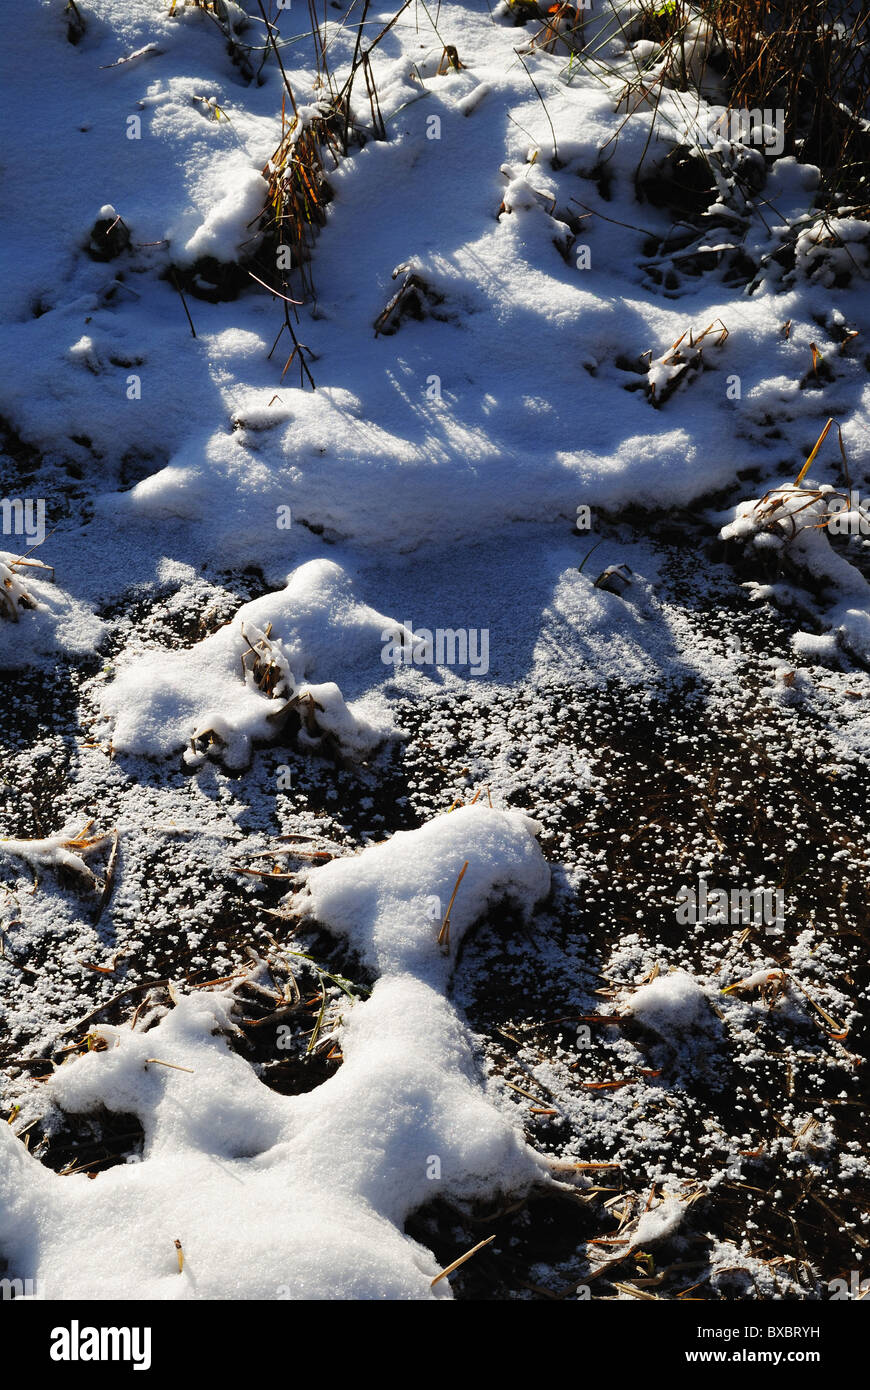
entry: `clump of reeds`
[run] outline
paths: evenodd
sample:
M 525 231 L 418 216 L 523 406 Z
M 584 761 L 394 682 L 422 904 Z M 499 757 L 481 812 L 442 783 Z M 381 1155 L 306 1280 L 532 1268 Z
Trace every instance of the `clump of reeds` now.
M 412 263 L 404 263 L 394 269 L 392 276 L 393 280 L 403 277 L 400 285 L 374 323 L 375 335 L 390 335 L 396 332 L 403 319 L 410 318 L 421 320 L 432 312 L 433 308 L 443 302 L 444 296 L 432 287 Z
M 329 736 L 318 726 L 317 715 L 323 708 L 309 691 L 297 691 L 289 663 L 277 645 L 271 641 L 272 624 L 268 623 L 263 631 L 242 625 L 241 634 L 244 645 L 240 658 L 242 680 L 248 685 L 253 686 L 274 703 L 274 709 L 265 717 L 278 733 L 292 716 L 296 717 L 310 740 L 329 744 Z M 191 766 L 197 766 L 213 752 L 221 757 L 234 732 L 221 715 L 216 712 L 206 716 L 193 731 L 185 760 Z
M 736 108 L 776 107 L 784 112 L 785 152 L 822 167 L 830 192 L 847 189 L 866 205 L 868 135 L 860 120 L 870 97 L 870 14 L 865 7 L 846 7 L 841 0 L 714 0 L 700 0 L 700 8 L 723 39 L 729 58 L 728 84 L 731 105 Z
M 647 395 L 652 404 L 659 406 L 669 398 L 683 381 L 703 367 L 703 351 L 706 338 L 718 328 L 718 335 L 711 340 L 715 347 L 721 346 L 728 336 L 729 331 L 721 320 L 717 320 L 696 336 L 692 330 L 686 330 L 664 354 L 651 362 L 647 372 Z
M 229 55 L 245 79 L 251 81 L 256 76 L 251 58 L 255 47 L 240 40 L 239 35 L 249 27 L 249 17 L 243 9 L 231 0 L 170 0 L 168 14 L 173 17 L 178 11 L 191 7 L 203 13 L 216 24 L 225 38 Z
M 334 166 L 339 161 L 340 145 L 335 129 L 335 111 L 329 103 L 321 102 L 301 115 L 294 105 L 292 117 L 288 118 L 285 101 L 282 105 L 282 136 L 278 146 L 262 171 L 268 187 L 264 230 L 270 243 L 275 247 L 278 271 L 295 269 L 299 271 L 305 291 L 313 298 L 314 288 L 308 267 L 314 240 L 319 229 L 326 222 L 326 208 L 333 195 L 324 168 L 325 153 L 331 156 Z
M 362 72 L 372 116 L 372 133 L 375 139 L 386 139 L 386 130 L 380 108 L 369 56 L 411 1 L 407 1 L 365 49 L 362 45 L 362 35 L 371 0 L 366 0 L 357 25 L 357 35 L 350 73 L 340 89 L 327 63 L 327 46 L 311 2 L 310 8 L 317 72 L 314 89 L 320 94 L 311 106 L 298 105 L 282 61 L 275 26 L 257 0 L 267 31 L 267 45 L 271 48 L 284 80 L 281 140 L 262 171 L 268 187 L 265 209 L 256 220 L 256 235 L 262 239 L 259 261 L 262 267 L 271 256 L 276 271 L 264 270 L 265 279 L 249 271 L 253 278 L 283 301 L 284 322 L 272 350 L 287 330 L 294 344 L 282 370 L 282 379 L 293 362 L 298 360 L 301 384 L 315 385 L 306 357 L 308 350 L 297 338 L 291 315 L 303 301 L 317 299 L 310 264 L 315 238 L 326 220 L 326 209 L 333 196 L 326 168 L 335 167 L 347 151 L 352 135 L 358 132 L 352 117 L 351 98 L 356 76 Z M 301 298 L 291 292 L 290 275 L 294 270 L 299 275 Z
M 241 659 L 243 678 L 252 682 L 258 690 L 273 699 L 292 696 L 294 692 L 291 672 L 286 660 L 270 641 L 271 627 L 270 622 L 262 633 L 255 629 L 248 636 L 243 623 L 241 632 L 246 648 Z
M 851 506 L 851 499 L 848 492 L 842 492 L 830 487 L 814 488 L 803 486 L 804 480 L 835 422 L 833 418 L 829 418 L 793 484 L 770 489 L 753 507 L 752 516 L 767 530 L 774 531 L 788 542 L 807 529 L 826 530 L 838 512 L 831 508 L 831 502 L 840 502 L 845 510 Z M 851 486 L 841 427 L 837 425 L 839 445 L 847 487 Z
M 17 572 L 18 568 L 25 562 L 13 560 L 10 564 L 0 561 L 0 619 L 18 623 L 21 609 L 37 609 L 38 603 L 25 588 Z M 36 562 L 36 568 L 49 568 L 40 565 Z
M 845 205 L 853 215 L 870 216 L 868 161 L 870 157 L 870 128 L 866 119 L 870 97 L 870 12 L 864 7 L 847 5 L 841 0 L 664 0 L 641 0 L 629 16 L 618 0 L 606 0 L 597 11 L 586 44 L 574 44 L 566 77 L 581 67 L 600 79 L 606 73 L 623 85 L 620 104 L 630 116 L 637 109 L 654 109 L 654 127 L 666 138 L 674 138 L 673 124 L 659 106 L 664 89 L 698 93 L 735 112 L 774 112 L 783 133 L 783 154 L 820 167 L 823 176 L 817 198 L 818 206 L 842 212 Z M 610 65 L 601 52 L 606 41 L 618 36 L 626 42 L 629 54 L 640 39 L 657 45 L 627 77 L 625 65 Z M 545 28 L 534 41 L 538 47 L 552 47 L 552 28 Z M 704 158 L 719 164 L 718 155 L 704 153 Z

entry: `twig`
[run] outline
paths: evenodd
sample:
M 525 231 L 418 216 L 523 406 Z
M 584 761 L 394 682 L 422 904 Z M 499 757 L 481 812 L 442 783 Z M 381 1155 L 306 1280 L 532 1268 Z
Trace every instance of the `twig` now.
M 173 283 L 179 295 L 194 339 L 197 337 L 193 322 L 190 314 L 184 294 L 181 288 L 173 268 L 170 272 Z
M 547 107 L 543 97 L 528 68 L 519 50 L 514 50 L 528 77 L 543 107 L 551 132 L 553 144 L 553 163 L 554 167 L 561 167 L 558 154 L 555 130 Z
M 433 1287 L 442 1279 L 446 1277 L 453 1272 L 467 1261 L 480 1250 L 493 1242 L 496 1238 L 495 1234 L 480 1242 L 441 1271 L 431 1282 L 431 1287 Z
M 97 925 L 110 898 L 114 887 L 115 874 L 119 845 L 119 833 L 116 827 L 113 833 L 113 842 L 106 870 L 104 884 L 100 900 L 93 918 L 93 926 Z
M 465 861 L 460 871 L 437 938 L 438 945 L 449 951 L 450 940 L 449 935 L 451 911 L 461 882 L 468 867 L 469 861 Z
M 267 30 L 268 39 L 271 43 L 281 74 L 295 114 L 298 114 L 294 96 L 280 54 L 274 35 L 273 26 L 267 17 L 261 0 L 257 0 L 258 6 Z

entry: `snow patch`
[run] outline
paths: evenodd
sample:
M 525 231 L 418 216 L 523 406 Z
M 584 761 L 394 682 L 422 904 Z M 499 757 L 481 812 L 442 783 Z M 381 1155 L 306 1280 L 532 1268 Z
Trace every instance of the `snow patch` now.
M 399 946 L 399 904 L 413 904 L 428 872 L 430 888 L 445 893 L 459 851 L 476 865 L 464 906 L 457 911 L 457 932 L 470 926 L 471 916 L 510 893 L 527 913 L 548 886 L 549 874 L 525 817 L 472 807 L 395 838 L 391 848 L 372 847 L 352 862 L 362 888 L 354 920 L 350 900 L 353 874 L 328 866 L 311 874 L 313 901 L 325 903 L 364 951 L 374 941 L 383 975 L 367 1001 L 353 1005 L 340 1033 L 344 1065 L 312 1093 L 285 1097 L 270 1091 L 223 1037 L 232 1027 L 232 995 L 175 994 L 176 1006 L 146 1033 L 100 1026 L 93 1030 L 105 1046 L 63 1064 L 49 1084 L 53 1100 L 70 1112 L 104 1107 L 138 1116 L 146 1136 L 141 1160 L 104 1171 L 97 1180 L 52 1174 L 28 1153 L 7 1125 L 0 1126 L 0 1246 L 15 1276 L 35 1279 L 45 1298 L 188 1299 L 192 1298 L 419 1299 L 450 1298 L 449 1282 L 431 1283 L 438 1269 L 432 1254 L 402 1233 L 406 1217 L 437 1194 L 461 1204 L 491 1198 L 498 1192 L 524 1192 L 547 1172 L 511 1120 L 492 1104 L 479 1083 L 466 1029 L 440 990 L 422 978 L 438 955 L 435 929 L 428 932 L 428 952 L 412 930 L 403 954 Z M 175 1239 L 184 1250 L 184 1270 L 179 1273 Z
M 666 975 L 660 975 L 654 980 L 638 989 L 626 1005 L 626 1011 L 640 1023 L 667 1039 L 697 1029 L 709 1014 L 709 1004 L 705 993 L 694 979 L 685 971 L 675 970 Z
M 252 741 L 273 739 L 291 705 L 313 714 L 313 728 L 333 735 L 346 753 L 361 757 L 391 733 L 392 726 L 382 706 L 370 698 L 346 704 L 337 684 L 311 682 L 335 663 L 369 669 L 372 684 L 383 676 L 381 632 L 393 621 L 354 598 L 348 576 L 333 562 L 317 559 L 295 570 L 282 591 L 265 595 L 242 606 L 231 623 L 189 650 L 140 653 L 132 657 L 101 696 L 101 711 L 113 726 L 112 740 L 115 751 L 165 756 L 211 734 L 227 766 L 242 767 L 249 761 Z M 257 672 L 267 658 L 280 678 L 266 689 L 257 681 Z M 191 748 L 188 760 L 201 761 L 201 754 Z

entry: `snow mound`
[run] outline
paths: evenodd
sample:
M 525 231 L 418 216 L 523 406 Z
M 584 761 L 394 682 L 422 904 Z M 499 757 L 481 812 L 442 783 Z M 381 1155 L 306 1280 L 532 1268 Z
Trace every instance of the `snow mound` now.
M 251 235 L 250 225 L 265 206 L 268 185 L 258 171 L 231 167 L 225 174 L 225 189 L 212 206 L 201 224 L 176 252 L 176 257 L 180 265 L 190 265 L 202 258 L 209 257 L 223 264 L 237 262 L 244 246 L 250 251 Z
M 798 631 L 791 640 L 796 653 L 810 659 L 835 660 L 838 649 L 844 649 L 865 663 L 870 657 L 870 585 L 857 567 L 832 547 L 826 531 L 847 525 L 851 517 L 855 523 L 867 524 L 863 510 L 844 500 L 844 495 L 826 484 L 815 489 L 808 479 L 805 487 L 784 484 L 771 490 L 765 498 L 747 500 L 734 507 L 730 521 L 720 529 L 720 539 L 737 541 L 758 551 L 786 552 L 794 565 L 827 593 L 821 617 L 826 631 L 820 634 Z M 757 587 L 757 597 L 784 591 L 779 587 Z
M 471 916 L 510 892 L 528 912 L 550 878 L 525 817 L 470 808 L 398 837 L 391 857 L 376 845 L 342 868 L 328 867 L 311 873 L 314 900 L 327 902 L 355 941 L 393 943 L 379 952 L 384 973 L 367 1001 L 354 1005 L 341 1030 L 342 1067 L 330 1080 L 305 1095 L 283 1096 L 269 1090 L 222 1036 L 231 1028 L 231 994 L 176 994 L 176 1006 L 147 1032 L 98 1026 L 104 1046 L 65 1063 L 48 1083 L 54 1100 L 69 1111 L 90 1111 L 100 1106 L 139 1117 L 145 1136 L 142 1159 L 114 1167 L 91 1182 L 84 1174 L 59 1177 L 44 1169 L 5 1125 L 0 1127 L 0 1248 L 13 1277 L 31 1278 L 47 1298 L 189 1299 L 193 1298 L 418 1299 L 450 1298 L 448 1281 L 430 1282 L 439 1271 L 433 1255 L 402 1232 L 409 1214 L 436 1196 L 463 1203 L 526 1190 L 546 1172 L 511 1120 L 490 1103 L 478 1080 L 465 1026 L 441 991 L 408 971 L 414 960 L 427 969 L 412 931 L 404 959 L 398 945 L 397 902 L 412 902 L 428 870 L 432 887 L 446 892 L 458 849 L 476 866 L 463 907 L 457 909 L 457 930 L 470 924 Z M 361 884 L 356 925 L 349 918 L 353 874 Z M 429 955 L 437 956 L 437 928 L 429 934 Z M 387 891 L 387 859 L 396 881 Z M 179 1271 L 176 1240 L 184 1253 Z
M 242 606 L 231 623 L 188 650 L 139 652 L 104 692 L 100 710 L 112 724 L 115 751 L 163 756 L 188 746 L 187 760 L 195 764 L 203 759 L 202 743 L 216 749 L 229 767 L 242 767 L 249 761 L 252 741 L 273 739 L 293 708 L 305 718 L 309 742 L 318 734 L 331 734 L 346 754 L 362 757 L 392 731 L 383 709 L 371 698 L 347 705 L 337 684 L 311 682 L 334 662 L 371 671 L 372 683 L 383 675 L 381 632 L 393 621 L 355 599 L 345 572 L 333 562 L 317 559 L 294 570 L 283 590 L 265 595 Z
M 709 1004 L 706 996 L 696 981 L 683 970 L 675 970 L 668 974 L 659 976 L 648 984 L 641 986 L 628 1002 L 625 1010 L 641 1024 L 665 1038 L 683 1034 L 701 1026 L 709 1013 Z
M 686 1212 L 686 1203 L 675 1197 L 668 1197 L 656 1207 L 644 1213 L 638 1224 L 633 1237 L 633 1245 L 641 1247 L 649 1246 L 671 1237 L 679 1229 Z
M 62 652 L 77 654 L 92 652 L 104 636 L 105 626 L 88 607 L 47 580 L 34 577 L 47 569 L 31 561 L 25 566 L 12 554 L 0 551 L 0 669 L 20 669 L 37 662 L 41 658 L 51 658 Z
M 870 231 L 865 221 L 850 217 L 836 218 L 826 216 L 813 221 L 799 233 L 795 246 L 795 276 L 805 278 L 828 288 L 851 281 L 853 274 L 865 276 L 870 268 Z
M 501 812 L 475 805 L 448 812 L 415 831 L 399 832 L 383 844 L 372 846 L 359 857 L 336 860 L 310 876 L 307 889 L 293 900 L 333 932 L 354 941 L 367 965 L 380 972 L 412 971 L 442 982 L 449 965 L 437 948 L 437 935 L 464 863 L 468 862 L 450 912 L 450 943 L 453 948 L 495 899 L 508 899 L 527 915 L 549 890 L 549 870 L 533 837 L 541 827 L 521 812 Z

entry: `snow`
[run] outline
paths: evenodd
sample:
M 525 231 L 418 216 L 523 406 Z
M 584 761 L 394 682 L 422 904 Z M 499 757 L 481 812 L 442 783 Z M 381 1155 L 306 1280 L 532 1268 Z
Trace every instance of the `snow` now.
M 334 735 L 346 751 L 361 754 L 371 749 L 392 730 L 386 714 L 371 705 L 347 706 L 335 683 L 312 683 L 312 678 L 326 672 L 337 648 L 344 662 L 377 669 L 383 629 L 392 621 L 355 599 L 347 577 L 335 563 L 319 559 L 294 570 L 283 590 L 242 605 L 232 622 L 199 643 L 193 651 L 154 651 L 131 657 L 104 692 L 101 711 L 112 723 L 112 741 L 116 751 L 166 755 L 213 732 L 228 767 L 244 766 L 249 760 L 252 741 L 274 738 L 280 717 L 294 700 L 313 699 L 317 727 Z M 258 651 L 280 669 L 280 681 L 266 693 L 257 682 L 250 660 Z M 201 755 L 193 751 L 188 761 L 201 762 Z
M 870 588 L 860 569 L 832 547 L 827 533 L 833 523 L 854 514 L 860 523 L 864 520 L 862 511 L 843 510 L 843 495 L 825 484 L 814 488 L 810 478 L 801 486 L 783 483 L 771 489 L 771 495 L 738 504 L 732 519 L 719 532 L 723 540 L 736 540 L 756 548 L 783 552 L 815 582 L 824 585 L 826 601 L 822 610 L 826 633 L 800 631 L 794 634 L 793 645 L 798 655 L 835 658 L 838 647 L 846 648 L 863 661 L 870 659 L 870 616 L 867 611 Z
M 675 1035 L 679 1037 L 703 1024 L 709 1013 L 709 1005 L 705 994 L 697 982 L 684 971 L 676 970 L 658 977 L 638 990 L 627 1003 L 627 1012 L 640 1023 L 667 1038 Z
M 466 1028 L 440 989 L 426 981 L 428 961 L 438 960 L 437 931 L 429 922 L 426 942 L 412 938 L 403 953 L 378 950 L 380 977 L 369 1000 L 354 1004 L 340 1032 L 344 1063 L 336 1076 L 306 1096 L 280 1097 L 268 1089 L 222 1036 L 232 1025 L 232 996 L 176 993 L 176 1005 L 148 1032 L 97 1026 L 92 1033 L 106 1045 L 67 1062 L 50 1081 L 52 1099 L 68 1111 L 85 1112 L 100 1106 L 138 1116 L 146 1134 L 142 1160 L 114 1168 L 92 1183 L 85 1175 L 55 1176 L 29 1155 L 6 1124 L 0 1128 L 0 1244 L 12 1266 L 50 1298 L 186 1299 L 191 1298 L 421 1299 L 450 1297 L 448 1281 L 430 1286 L 439 1269 L 432 1255 L 403 1234 L 403 1221 L 435 1192 L 462 1204 L 524 1190 L 546 1177 L 543 1165 L 479 1086 Z M 472 807 L 364 852 L 356 863 L 364 888 L 359 916 L 359 947 L 394 936 L 397 900 L 413 904 L 424 877 L 444 892 L 446 866 L 454 864 L 458 841 L 476 865 L 467 902 L 457 913 L 457 932 L 507 892 L 529 913 L 550 878 L 525 818 Z M 333 865 L 311 872 L 313 902 L 321 874 L 329 877 L 323 901 L 338 916 L 344 894 Z M 390 894 L 375 891 L 383 881 L 385 847 L 391 850 Z M 245 1248 L 257 1253 L 247 1259 L 237 1244 L 240 1212 Z M 178 1271 L 174 1240 L 182 1243 L 185 1269 Z
M 39 561 L 0 550 L 0 649 L 5 669 L 18 669 L 51 657 L 57 652 L 89 653 L 101 642 L 106 627 L 85 602 L 66 592 L 50 578 L 39 578 L 40 573 L 46 573 Z
M 9 838 L 0 839 L 0 853 L 27 860 L 33 866 L 39 868 L 67 869 L 93 883 L 95 878 L 82 856 L 105 845 L 111 837 L 107 835 L 87 837 L 87 826 L 77 831 L 70 827 L 44 839 L 24 840 Z
M 258 217 L 265 201 L 267 186 L 261 175 L 247 168 L 244 159 L 228 161 L 223 172 L 226 190 L 210 208 L 203 222 L 183 244 L 176 257 L 178 265 L 191 265 L 203 257 L 212 257 L 220 263 L 236 262 L 244 245 L 250 242 L 250 223 Z
M 685 1204 L 673 1197 L 665 1199 L 657 1206 L 643 1214 L 633 1234 L 633 1243 L 642 1250 L 669 1238 L 677 1232 L 685 1214 Z
M 497 812 L 479 805 L 457 808 L 416 831 L 399 832 L 384 844 L 371 847 L 358 859 L 336 860 L 310 876 L 305 907 L 318 921 L 353 940 L 364 959 L 377 973 L 422 972 L 424 978 L 444 985 L 448 961 L 432 948 L 464 863 L 468 863 L 450 913 L 450 945 L 454 954 L 469 927 L 480 919 L 497 894 L 525 911 L 548 895 L 550 872 L 531 836 L 543 827 L 518 812 Z M 433 898 L 439 906 L 433 932 Z
M 12 825 L 0 825 L 2 1030 L 47 1052 L 91 1009 L 89 959 L 146 970 L 180 950 L 208 965 L 227 921 L 263 915 L 236 857 L 275 851 L 275 832 L 338 854 L 265 909 L 326 929 L 375 979 L 372 995 L 329 1018 L 344 1061 L 328 1081 L 302 1095 L 280 1096 L 233 1045 L 235 992 L 174 984 L 174 1007 L 151 1006 L 135 1028 L 94 1023 L 91 1040 L 106 1046 L 14 1084 L 20 1119 L 0 1124 L 0 1267 L 38 1279 L 47 1297 L 449 1298 L 431 1252 L 403 1233 L 435 1193 L 459 1204 L 524 1194 L 544 1173 L 493 1062 L 483 1084 L 461 1003 L 460 947 L 483 929 L 543 1011 L 539 959 L 556 1014 L 574 1007 L 632 1018 L 626 1037 L 611 1025 L 582 1087 L 573 1040 L 524 1061 L 572 1125 L 569 1160 L 596 1151 L 669 1194 L 686 1154 L 696 1082 L 756 1063 L 759 1017 L 800 1037 L 818 1024 L 800 991 L 750 993 L 776 979 L 782 958 L 754 939 L 732 957 L 709 925 L 657 953 L 646 911 L 670 912 L 661 883 L 628 883 L 615 918 L 613 850 L 655 835 L 663 861 L 674 836 L 669 809 L 601 837 L 600 824 L 627 763 L 630 789 L 638 745 L 595 723 L 602 693 L 618 686 L 658 743 L 658 695 L 681 683 L 699 689 L 705 713 L 687 702 L 686 743 L 701 750 L 712 711 L 736 739 L 743 722 L 779 766 L 826 764 L 832 787 L 848 786 L 870 751 L 870 598 L 860 535 L 834 545 L 844 458 L 832 433 L 799 487 L 794 483 L 828 416 L 840 426 L 849 484 L 870 492 L 870 384 L 866 364 L 868 224 L 851 214 L 820 216 L 818 169 L 726 137 L 724 85 L 708 58 L 712 36 L 696 16 L 682 43 L 700 93 L 667 86 L 668 53 L 641 33 L 637 4 L 617 0 L 584 13 L 586 60 L 562 36 L 548 49 L 507 5 L 440 4 L 401 17 L 371 60 L 387 139 L 366 133 L 335 166 L 324 156 L 331 201 L 289 310 L 317 389 L 301 379 L 263 248 L 268 168 L 281 139 L 285 87 L 254 6 L 90 0 L 77 45 L 61 0 L 34 0 L 6 36 L 0 414 L 16 493 L 38 486 L 48 535 L 27 555 L 30 540 L 3 532 L 0 552 L 1 779 Z M 136 1114 L 146 1131 L 142 1158 L 99 1173 L 58 1178 L 17 1137 L 32 1118 L 97 1111 Z M 851 966 L 831 923 L 788 924 L 782 957 L 848 1025 Z M 281 10 L 282 57 L 299 105 L 295 141 L 324 117 L 307 16 Z M 708 212 L 693 221 L 643 192 L 662 191 L 675 140 L 701 150 L 714 172 Z M 486 635 L 486 663 L 383 659 L 386 642 L 449 629 Z M 827 1180 L 827 1162 L 853 1163 L 823 1124 L 787 1160 Z M 122 846 L 109 924 L 94 920 L 100 853 L 116 829 Z M 709 1121 L 710 1187 L 740 1166 L 743 1141 Z M 666 1195 L 635 1229 L 645 1245 L 677 1233 L 686 1202 Z M 710 798 L 712 821 L 737 804 L 713 767 L 685 773 L 689 799 Z M 866 865 L 844 830 L 814 874 L 864 881 Z M 337 8 L 325 20 L 333 70 L 347 72 L 355 33 Z M 747 587 L 706 556 L 692 523 L 717 529 Z M 697 613 L 673 600 L 675 556 L 703 589 Z M 718 853 L 705 829 L 678 847 L 708 873 Z M 422 317 L 380 314 L 412 276 Z M 352 100 L 358 130 L 372 125 L 360 82 Z M 665 527 L 684 528 L 669 555 L 656 544 Z M 664 739 L 656 777 L 681 764 Z M 782 1123 L 798 1128 L 806 1117 L 790 1096 Z M 788 639 L 767 621 L 775 603 L 787 614 Z M 571 922 L 567 944 L 552 945 L 552 920 Z M 461 70 L 437 71 L 448 39 Z M 402 765 L 406 722 L 418 763 Z
M 10 319 L 0 338 L 0 361 L 28 361 L 28 372 L 3 371 L 0 408 L 23 436 L 38 436 L 44 448 L 112 457 L 120 415 L 126 449 L 166 456 L 137 486 L 119 493 L 106 478 L 99 515 L 137 535 L 145 519 L 178 516 L 196 523 L 197 551 L 233 561 L 253 551 L 277 578 L 285 541 L 265 520 L 281 504 L 333 535 L 400 550 L 480 536 L 511 524 L 572 516 L 580 498 L 595 507 L 686 505 L 756 462 L 760 437 L 722 387 L 728 372 L 739 372 L 747 405 L 771 378 L 806 360 L 804 330 L 783 341 L 781 323 L 816 307 L 809 289 L 782 295 L 769 261 L 761 291 L 739 299 L 714 284 L 685 301 L 664 298 L 625 278 L 645 236 L 615 223 L 636 223 L 630 174 L 647 141 L 651 111 L 639 109 L 610 152 L 611 201 L 598 195 L 591 174 L 613 133 L 610 79 L 560 80 L 565 58 L 538 51 L 534 66 L 556 134 L 561 170 L 549 168 L 549 128 L 527 74 L 514 52 L 518 32 L 466 7 L 450 7 L 450 31 L 471 60 L 459 73 L 426 75 L 431 46 L 419 41 L 381 67 L 378 88 L 391 139 L 366 145 L 328 173 L 335 200 L 316 247 L 317 316 L 304 324 L 317 392 L 294 384 L 295 366 L 280 383 L 266 358 L 277 331 L 275 303 L 256 285 L 232 306 L 189 301 L 198 337 L 192 339 L 173 283 L 156 275 L 207 257 L 233 264 L 264 195 L 261 171 L 277 145 L 280 74 L 267 64 L 262 87 L 229 86 L 214 35 L 189 12 L 180 23 L 146 8 L 99 0 L 107 37 L 73 48 L 53 38 L 46 6 L 33 33 L 17 36 L 25 63 L 37 43 L 46 80 L 64 87 L 70 107 L 89 111 L 87 130 L 69 133 L 85 175 L 70 198 L 65 223 L 86 232 L 108 199 L 132 232 L 130 251 L 104 265 L 88 261 L 38 217 L 18 275 L 2 292 Z M 732 334 L 705 372 L 680 388 L 680 410 L 659 415 L 613 361 L 651 351 L 655 361 L 689 329 L 698 333 L 721 318 Z M 410 261 L 444 296 L 444 320 L 432 329 L 406 322 L 394 338 L 373 338 L 372 324 L 389 297 L 392 268 Z M 34 122 L 34 151 L 13 142 L 10 178 L 25 207 L 39 204 L 52 171 L 39 172 L 45 123 L 27 91 L 22 119 Z M 866 459 L 867 386 L 854 373 L 848 389 L 856 471 Z M 161 54 L 93 77 L 95 59 L 137 47 L 146 33 L 158 35 Z M 275 419 L 254 450 L 226 422 L 248 409 Z M 746 250 L 760 258 L 777 245 L 782 229 L 774 211 L 768 231 L 756 223 Z M 564 262 L 555 243 L 590 247 L 591 269 Z M 34 320 L 18 288 L 26 282 L 51 308 Z M 791 203 L 813 199 L 806 170 L 787 184 Z M 43 269 L 49 262 L 69 277 L 61 303 Z M 602 49 L 600 62 L 633 67 L 612 38 Z M 127 112 L 141 116 L 141 139 L 125 138 Z M 563 220 L 582 211 L 594 209 L 575 236 Z M 141 398 L 125 397 L 130 371 L 141 377 Z M 600 411 L 601 389 L 615 393 L 618 409 Z M 482 86 L 494 93 L 468 111 L 468 97 Z M 440 139 L 427 139 L 428 117 L 440 120 Z M 666 231 L 667 220 L 650 207 L 643 216 Z M 215 100 L 228 119 L 216 119 L 201 99 Z M 439 378 L 441 400 L 426 395 L 431 376 Z M 384 487 L 390 489 L 392 517 L 383 516 Z

